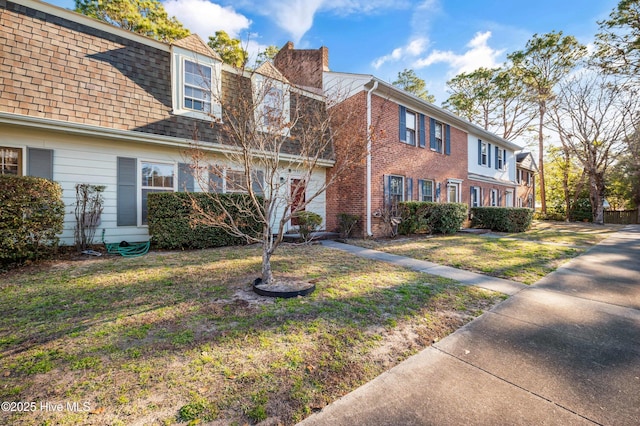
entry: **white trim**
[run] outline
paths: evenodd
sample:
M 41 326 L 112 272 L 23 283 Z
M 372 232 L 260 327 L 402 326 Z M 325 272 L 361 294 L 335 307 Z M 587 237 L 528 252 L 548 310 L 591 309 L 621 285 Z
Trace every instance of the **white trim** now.
M 256 126 L 258 130 L 267 133 L 270 129 L 269 125 L 264 123 L 265 112 L 264 114 L 266 95 L 263 90 L 269 90 L 273 88 L 281 91 L 282 95 L 282 124 L 289 123 L 291 119 L 290 100 L 291 86 L 284 82 L 255 73 L 251 77 L 251 83 L 254 100 L 257 105 L 255 109 L 255 118 Z M 283 136 L 289 136 L 290 130 L 289 126 L 284 126 L 280 133 Z M 271 86 L 265 88 L 265 84 Z
M 0 124 L 5 124 L 36 129 L 40 129 L 104 139 L 109 139 L 183 148 L 191 148 L 194 140 L 161 135 L 102 127 L 51 119 L 33 117 L 24 115 L 0 112 Z M 217 143 L 203 142 L 197 147 L 205 151 L 224 154 L 236 153 L 239 149 Z M 307 159 L 300 156 L 289 154 L 279 154 L 281 161 L 303 162 Z M 316 164 L 320 167 L 331 167 L 335 164 L 335 160 L 319 159 Z
M 173 169 L 172 177 L 173 183 L 172 191 L 176 193 L 178 185 L 178 177 L 177 162 L 173 162 L 165 160 L 156 160 L 144 158 L 138 158 L 137 169 L 136 187 L 137 197 L 137 226 L 147 228 L 149 224 L 142 224 L 142 193 L 143 189 L 160 189 L 160 187 L 151 187 L 142 185 L 142 163 L 149 163 L 165 165 L 170 165 Z

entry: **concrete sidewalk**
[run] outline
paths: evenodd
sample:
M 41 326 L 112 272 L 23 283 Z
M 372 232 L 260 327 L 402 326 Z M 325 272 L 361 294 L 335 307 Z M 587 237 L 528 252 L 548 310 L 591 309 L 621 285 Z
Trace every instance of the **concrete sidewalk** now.
M 512 297 L 444 339 L 414 356 L 303 421 L 302 425 L 535 425 L 541 424 L 568 425 L 578 424 L 640 425 L 640 226 L 629 226 L 533 285 L 520 290 L 510 286 Z M 425 272 L 437 273 L 437 266 L 426 268 Z M 370 257 L 375 253 L 359 252 Z

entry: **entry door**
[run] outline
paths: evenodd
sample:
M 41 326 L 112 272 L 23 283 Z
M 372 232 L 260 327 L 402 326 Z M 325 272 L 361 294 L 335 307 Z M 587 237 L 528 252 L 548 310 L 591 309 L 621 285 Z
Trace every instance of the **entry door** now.
M 300 208 L 301 205 L 304 205 L 305 200 L 306 188 L 302 180 L 300 179 L 291 179 L 290 184 L 290 193 L 292 202 L 291 205 L 291 212 L 300 211 L 305 211 L 304 207 Z M 298 226 L 299 222 L 298 218 L 292 216 L 291 221 L 291 226 Z

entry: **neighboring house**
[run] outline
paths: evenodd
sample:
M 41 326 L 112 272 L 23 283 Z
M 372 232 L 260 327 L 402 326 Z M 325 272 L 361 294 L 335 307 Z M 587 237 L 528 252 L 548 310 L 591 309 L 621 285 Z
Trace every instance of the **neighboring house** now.
M 224 137 L 219 122 L 223 119 L 221 98 L 232 101 L 235 97 L 250 94 L 264 79 L 281 78 L 280 87 L 290 84 L 271 64 L 252 75 L 222 64 L 221 59 L 195 34 L 170 45 L 135 34 L 73 12 L 34 0 L 0 0 L 0 44 L 2 48 L 0 59 L 0 173 L 39 176 L 58 181 L 63 189 L 63 200 L 67 206 L 62 243 L 73 244 L 75 185 L 81 183 L 105 185 L 104 206 L 99 229 L 105 228 L 109 241 L 140 241 L 148 239 L 146 198 L 152 192 L 219 190 L 232 193 L 244 175 L 239 165 L 226 163 Z M 189 152 L 196 134 L 199 145 L 211 155 L 211 164 L 222 165 L 222 177 L 212 177 L 209 186 L 200 187 L 194 180 Z M 308 185 L 322 184 L 333 161 L 328 157 L 320 159 Z M 324 198 L 319 197 L 306 208 L 326 217 Z M 297 177 L 289 162 L 280 179 L 294 182 Z M 322 96 L 297 89 L 298 93 L 322 103 Z M 297 159 L 296 152 L 288 152 L 282 158 Z M 279 114 L 290 113 L 286 107 Z
M 519 207 L 535 208 L 536 193 L 535 179 L 538 172 L 538 168 L 533 156 L 530 152 L 521 152 L 516 155 L 516 181 L 518 184 L 516 206 Z
M 522 148 L 514 143 L 495 137 L 487 137 L 486 131 L 483 135 L 474 129 L 470 129 L 468 136 L 468 177 L 470 185 L 470 199 L 469 206 L 474 207 L 490 206 L 499 207 L 514 207 L 516 194 L 516 157 L 515 152 Z
M 327 191 L 327 230 L 333 230 L 338 226 L 337 215 L 341 213 L 357 214 L 361 219 L 355 234 L 359 236 L 381 236 L 385 230 L 381 217 L 384 210 L 402 201 L 422 201 L 471 203 L 470 195 L 477 188 L 489 198 L 493 189 L 497 190 L 496 204 L 504 205 L 508 201 L 512 206 L 515 189 L 515 163 L 514 150 L 521 148 L 478 127 L 444 109 L 440 108 L 371 75 L 333 72 L 329 70 L 327 47 L 314 50 L 296 50 L 290 42 L 279 51 L 274 60 L 275 66 L 290 80 L 297 84 L 323 91 L 330 98 L 339 98 L 349 111 L 362 111 L 353 119 L 359 122 L 359 131 L 369 131 L 371 135 L 369 154 L 361 164 L 355 166 Z M 471 139 L 488 143 L 492 153 L 499 147 L 501 154 L 499 168 L 494 168 L 493 157 L 491 164 L 470 168 L 471 159 L 477 162 L 476 145 L 469 144 Z M 339 147 L 343 144 L 336 143 L 336 158 L 341 155 Z

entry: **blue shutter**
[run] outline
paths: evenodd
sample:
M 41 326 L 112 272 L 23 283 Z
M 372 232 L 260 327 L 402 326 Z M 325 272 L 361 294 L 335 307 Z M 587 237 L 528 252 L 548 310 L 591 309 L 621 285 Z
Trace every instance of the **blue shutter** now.
M 418 182 L 418 196 L 417 201 L 423 201 L 424 197 L 424 187 L 423 189 L 424 184 L 424 180 L 418 179 L 417 184 Z
M 408 178 L 406 179 L 407 183 L 407 193 L 405 199 L 405 201 L 412 201 L 413 199 L 413 180 L 412 178 Z
M 390 186 L 391 184 L 391 176 L 389 175 L 384 175 L 383 178 L 383 184 L 384 200 L 384 204 L 387 206 L 391 206 Z
M 405 141 L 406 143 L 406 108 L 400 104 L 399 109 L 399 140 L 401 141 Z
M 182 191 L 193 192 L 194 190 L 194 178 L 191 171 L 190 165 L 185 163 L 178 163 L 178 191 Z
M 435 193 L 434 202 L 439 202 L 441 193 L 441 186 L 439 182 L 436 185 L 436 189 Z
M 252 172 L 253 175 L 252 180 L 252 188 L 255 194 L 259 196 L 263 196 L 264 194 L 263 188 L 264 186 L 264 172 L 261 170 L 256 171 Z
M 53 150 L 36 148 L 27 148 L 27 175 L 37 177 L 53 180 Z
M 429 119 L 430 135 L 430 148 L 434 150 L 437 150 L 437 145 L 435 135 L 435 119 L 430 117 Z
M 133 158 L 117 157 L 117 226 L 137 226 L 137 193 L 136 189 L 137 181 L 137 160 Z
M 478 164 L 481 165 L 482 165 L 482 143 L 481 139 L 478 139 Z
M 471 186 L 470 189 L 470 207 L 474 207 L 474 191 L 475 187 L 473 186 Z
M 497 145 L 495 148 L 495 168 L 498 169 L 499 167 L 499 149 L 500 149 Z
M 419 114 L 419 146 L 423 148 L 427 147 L 426 146 L 426 134 L 425 117 L 423 114 Z
M 445 153 L 446 155 L 450 155 L 451 151 L 450 130 L 450 125 L 446 125 L 445 128 Z

